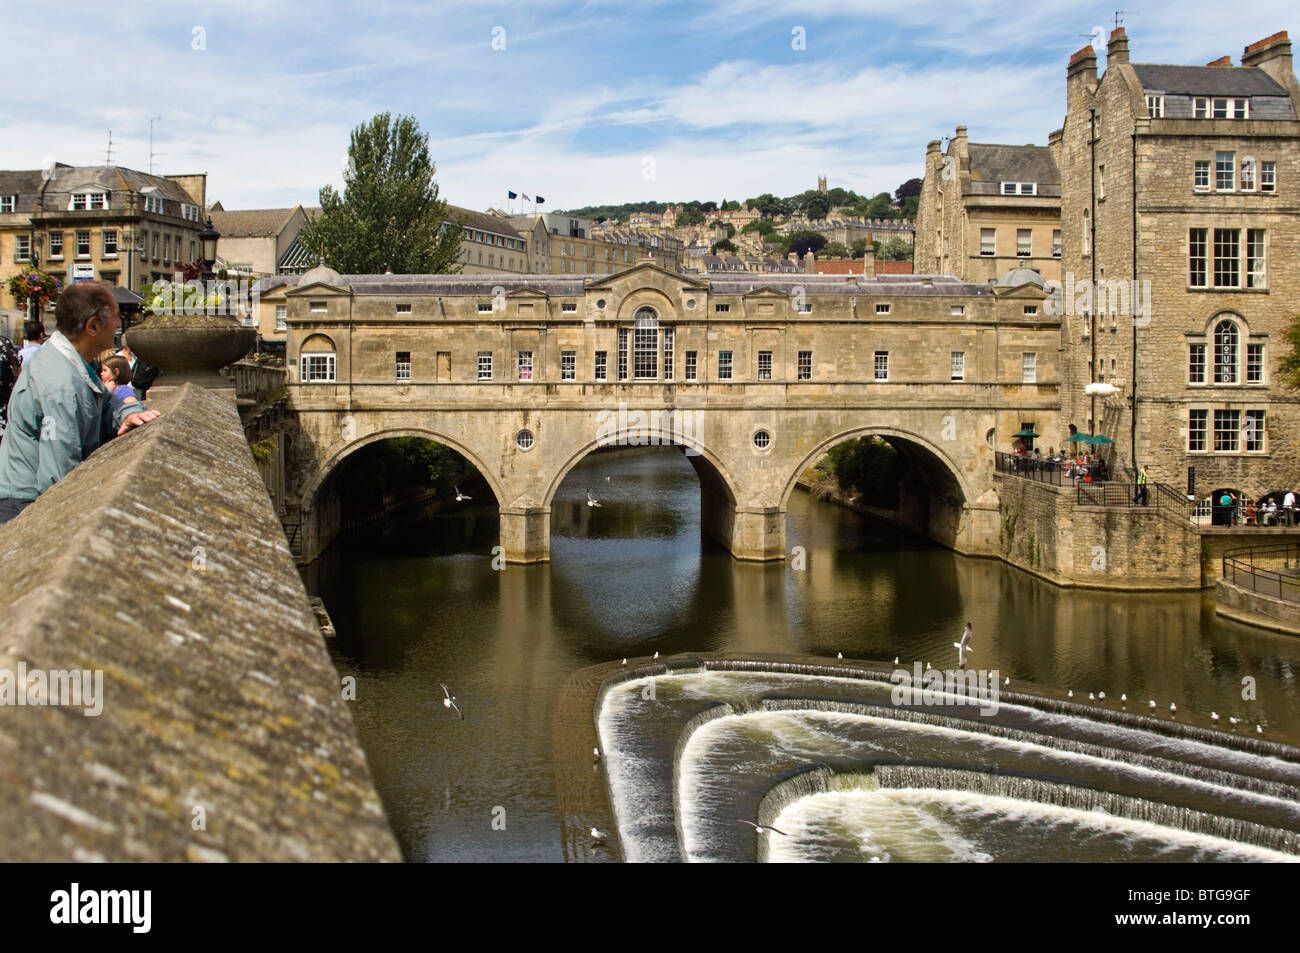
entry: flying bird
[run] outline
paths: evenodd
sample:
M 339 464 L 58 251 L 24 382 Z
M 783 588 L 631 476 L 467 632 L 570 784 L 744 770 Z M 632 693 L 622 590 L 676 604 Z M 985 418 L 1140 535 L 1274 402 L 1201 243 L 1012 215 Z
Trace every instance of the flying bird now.
M 472 497 L 469 496 L 462 493 L 457 486 L 454 486 L 455 494 L 455 500 L 460 501 L 472 500 Z
M 587 491 L 587 505 L 590 507 L 600 507 L 602 504 L 596 500 L 589 489 Z
M 445 695 L 443 703 L 444 707 L 455 710 L 461 720 L 464 720 L 464 714 L 457 704 L 455 696 L 451 694 L 445 683 L 439 683 L 443 690 Z
M 961 642 L 952 644 L 959 650 L 959 665 L 962 670 L 966 669 L 967 661 L 967 655 L 972 650 L 970 647 L 970 639 L 972 631 L 972 623 L 968 621 L 962 633 Z
M 760 825 L 745 819 L 736 819 L 740 823 L 745 824 L 755 829 L 756 833 L 763 834 L 773 832 L 784 836 L 788 836 L 785 832 L 767 825 Z

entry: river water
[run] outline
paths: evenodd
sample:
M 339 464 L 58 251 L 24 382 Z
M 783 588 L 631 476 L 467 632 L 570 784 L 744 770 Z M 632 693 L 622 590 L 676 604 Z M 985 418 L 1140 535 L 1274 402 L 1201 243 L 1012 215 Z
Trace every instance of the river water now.
M 1111 701 L 1126 693 L 1135 709 L 1154 699 L 1162 712 L 1175 702 L 1180 720 L 1207 725 L 1210 711 L 1242 718 L 1241 733 L 1262 725 L 1265 738 L 1300 744 L 1300 640 L 1221 620 L 1214 615 L 1212 593 L 1120 593 L 1060 589 L 993 560 L 966 558 L 875 524 L 842 507 L 793 493 L 787 519 L 787 548 L 804 547 L 805 565 L 740 563 L 701 536 L 698 478 L 682 454 L 670 448 L 651 454 L 592 454 L 569 474 L 554 500 L 550 564 L 495 570 L 491 554 L 498 528 L 495 508 L 478 500 L 433 516 L 400 518 L 381 529 L 346 536 L 305 572 L 309 591 L 324 598 L 340 636 L 332 644 L 340 674 L 357 677 L 354 718 L 390 822 L 408 861 L 560 861 L 565 859 L 555 787 L 553 722 L 559 691 L 577 669 L 626 657 L 721 650 L 823 656 L 954 665 L 956 641 L 968 619 L 973 625 L 971 664 L 1062 695 L 1105 691 Z M 463 722 L 445 707 L 439 682 L 447 683 L 466 715 Z M 588 488 L 603 506 L 586 506 Z

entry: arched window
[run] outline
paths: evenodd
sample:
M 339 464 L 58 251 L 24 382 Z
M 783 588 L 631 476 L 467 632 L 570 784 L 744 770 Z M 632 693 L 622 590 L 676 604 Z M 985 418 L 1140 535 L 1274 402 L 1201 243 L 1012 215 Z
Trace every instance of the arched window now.
M 331 383 L 336 381 L 336 349 L 331 339 L 324 335 L 314 334 L 303 341 L 300 350 L 300 380 L 302 384 L 315 383 Z
M 634 380 L 658 380 L 659 323 L 655 311 L 647 307 L 641 307 L 635 314 L 633 333 L 633 364 Z
M 1222 320 L 1215 325 L 1214 334 L 1214 384 L 1238 384 L 1239 332 L 1236 323 L 1230 320 Z

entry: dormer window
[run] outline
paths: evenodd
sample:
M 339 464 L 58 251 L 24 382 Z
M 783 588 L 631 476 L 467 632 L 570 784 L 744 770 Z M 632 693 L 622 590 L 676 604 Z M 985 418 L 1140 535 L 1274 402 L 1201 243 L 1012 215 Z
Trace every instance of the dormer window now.
M 1001 182 L 1001 194 L 1006 195 L 1036 195 L 1036 189 L 1037 183 L 1033 182 Z
M 1164 118 L 1164 96 L 1148 94 L 1145 98 L 1148 111 L 1148 118 Z
M 7 213 L 16 211 L 18 194 L 0 196 L 0 213 Z
M 163 215 L 163 201 L 162 196 L 156 193 L 145 193 L 144 198 L 144 212 Z
M 201 222 L 199 206 L 187 203 L 181 203 L 182 217 L 186 220 L 196 222 Z
M 81 191 L 72 193 L 69 210 L 106 210 L 110 208 L 108 193 L 101 191 Z
M 1193 110 L 1194 118 L 1236 119 L 1249 119 L 1249 98 L 1193 97 Z

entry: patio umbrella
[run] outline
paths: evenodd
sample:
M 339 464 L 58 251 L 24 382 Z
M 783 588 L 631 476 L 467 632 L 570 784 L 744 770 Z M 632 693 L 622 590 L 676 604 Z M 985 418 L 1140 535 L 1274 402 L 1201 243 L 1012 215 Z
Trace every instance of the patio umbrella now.
M 1087 443 L 1092 441 L 1091 436 L 1084 433 L 1078 432 L 1064 439 L 1064 442 L 1070 443 L 1079 442 Z
M 1012 435 L 1012 436 L 1018 438 L 1036 438 L 1041 436 L 1031 430 L 1022 430 Z
M 1087 442 L 1096 445 L 1113 444 L 1113 440 L 1103 435 L 1095 435 L 1090 437 Z

